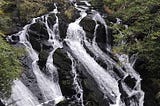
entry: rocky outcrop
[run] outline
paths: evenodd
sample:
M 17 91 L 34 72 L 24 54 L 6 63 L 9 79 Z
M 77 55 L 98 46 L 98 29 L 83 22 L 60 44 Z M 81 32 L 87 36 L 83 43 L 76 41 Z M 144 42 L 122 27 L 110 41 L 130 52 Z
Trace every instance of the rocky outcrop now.
M 89 41 L 92 41 L 93 40 L 95 28 L 96 24 L 94 20 L 92 20 L 92 17 L 88 16 L 84 18 L 83 18 L 81 22 L 80 23 L 80 24 L 83 28 L 86 33 L 86 36 Z
M 0 99 L 0 106 L 5 106 L 1 101 Z
M 67 98 L 73 99 L 72 96 L 75 95 L 75 91 L 73 87 L 73 75 L 71 71 L 72 69 L 72 63 L 68 56 L 67 57 L 67 53 L 62 49 L 57 49 L 54 54 L 53 57 L 54 63 L 57 68 L 57 70 L 59 74 L 59 81 L 62 91 L 62 92 L 66 97 Z

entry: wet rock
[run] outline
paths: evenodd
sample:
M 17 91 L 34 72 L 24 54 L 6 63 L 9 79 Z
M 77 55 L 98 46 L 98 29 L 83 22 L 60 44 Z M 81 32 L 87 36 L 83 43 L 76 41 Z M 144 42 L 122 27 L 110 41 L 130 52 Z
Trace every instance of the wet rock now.
M 37 98 L 40 102 L 43 102 L 44 98 L 39 87 L 38 88 L 36 77 L 33 72 L 32 67 L 32 61 L 30 57 L 29 56 L 25 56 L 22 60 L 23 65 L 24 69 L 20 79 L 31 91 L 32 93 L 33 91 L 33 93 Z
M 2 102 L 0 99 L 0 106 L 5 106 Z
M 29 31 L 29 35 L 34 37 L 38 39 L 44 40 L 48 40 L 49 36 L 47 30 L 47 29 L 44 24 L 45 23 L 39 22 L 32 24 L 29 29 L 31 29 Z
M 67 57 L 66 51 L 65 53 L 63 49 L 57 49 L 54 54 L 53 57 L 53 61 L 55 66 L 56 65 L 58 73 L 59 73 L 59 83 L 61 87 L 62 93 L 64 95 L 68 98 L 71 98 L 74 94 L 75 96 L 75 90 L 73 88 L 73 76 L 71 72 L 72 68 L 71 67 L 72 63 L 68 56 Z
M 53 30 L 53 25 L 55 24 L 56 20 L 55 14 L 49 14 L 47 22 L 51 30 L 52 28 Z
M 41 40 L 36 38 L 35 37 L 30 35 L 30 39 L 29 37 L 30 41 L 31 44 L 33 49 L 39 52 L 41 51 Z M 33 34 L 32 33 L 32 35 L 33 35 Z
M 68 24 L 70 23 L 66 22 L 66 19 L 62 17 L 59 17 L 59 26 L 60 36 L 63 40 L 66 36 L 67 30 L 68 28 Z
M 97 29 L 96 36 L 96 41 L 101 50 L 104 50 L 102 51 L 106 52 L 106 46 L 108 42 L 107 43 L 107 38 L 108 34 L 107 36 L 105 26 L 99 23 L 99 25 Z
M 41 70 L 45 67 L 46 63 L 49 53 L 50 52 L 48 52 L 44 50 L 40 51 L 39 55 L 39 59 L 38 64 Z
M 66 102 L 61 102 L 56 105 L 57 106 L 68 106 L 68 103 Z
M 94 32 L 96 24 L 94 20 L 93 21 L 91 17 L 86 17 L 82 19 L 80 23 L 80 27 L 81 25 L 86 33 L 86 37 L 91 40 L 92 40 L 94 36 Z
M 107 100 L 103 98 L 104 96 L 102 92 L 100 91 L 98 86 L 94 79 L 93 80 L 92 76 L 89 75 L 84 67 L 80 64 L 78 64 L 77 69 L 79 72 L 80 73 L 82 73 L 79 75 L 83 77 L 80 77 L 84 79 L 82 79 L 82 83 L 84 98 L 84 102 L 85 106 L 109 106 L 109 100 Z
M 12 44 L 15 44 L 19 42 L 19 36 L 13 35 L 12 34 L 10 41 L 11 39 L 10 43 Z
M 100 44 L 104 44 L 102 45 L 106 44 L 107 40 L 106 42 L 106 35 L 107 37 L 106 33 L 105 26 L 101 24 L 100 23 L 97 29 L 96 38 L 96 42 Z
M 66 37 L 67 29 L 68 29 L 68 25 L 72 22 L 73 22 L 79 17 L 80 17 L 79 13 L 74 7 L 74 10 L 72 6 L 71 8 L 73 9 L 71 14 L 69 10 L 71 9 L 69 8 L 70 9 L 66 8 L 66 10 L 64 10 L 60 13 L 62 14 L 58 14 L 59 24 L 60 37 L 63 39 Z
M 136 83 L 136 79 L 134 79 L 130 76 L 127 76 L 124 81 L 131 89 L 133 89 Z
M 42 22 L 37 22 L 39 23 L 32 24 L 29 29 L 28 33 L 29 35 L 28 39 L 30 42 L 33 48 L 34 49 L 39 52 L 42 50 L 42 45 L 46 44 L 44 42 L 49 39 L 49 36 L 47 30 L 45 26 Z

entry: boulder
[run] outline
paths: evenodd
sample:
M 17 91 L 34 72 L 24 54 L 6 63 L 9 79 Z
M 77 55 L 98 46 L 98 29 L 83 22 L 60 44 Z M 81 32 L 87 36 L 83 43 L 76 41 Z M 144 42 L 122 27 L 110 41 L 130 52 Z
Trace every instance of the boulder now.
M 2 102 L 0 99 L 0 106 L 5 106 Z
M 94 20 L 92 20 L 92 17 L 88 17 L 90 16 L 83 18 L 80 23 L 80 27 L 81 25 L 86 33 L 86 35 L 87 39 L 92 40 L 94 36 L 94 33 L 96 24 Z
M 75 95 L 76 92 L 75 91 L 73 87 L 73 76 L 71 72 L 72 68 L 72 63 L 68 56 L 67 57 L 67 53 L 62 49 L 57 49 L 54 54 L 53 57 L 53 62 L 54 64 L 57 68 L 57 70 L 59 74 L 59 82 L 62 92 L 63 96 L 64 94 L 66 98 L 68 98 L 72 99 L 72 96 Z

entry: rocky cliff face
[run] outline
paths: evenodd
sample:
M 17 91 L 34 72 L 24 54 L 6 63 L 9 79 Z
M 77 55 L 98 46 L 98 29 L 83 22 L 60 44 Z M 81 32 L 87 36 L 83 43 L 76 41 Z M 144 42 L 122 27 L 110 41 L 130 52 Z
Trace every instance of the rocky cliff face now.
M 71 72 L 72 68 L 72 60 L 68 57 L 67 52 L 71 51 L 70 50 L 64 41 L 64 45 L 63 49 L 57 49 L 54 53 L 53 58 L 53 62 L 57 69 L 59 76 L 59 82 L 62 92 L 63 96 L 64 94 L 66 98 L 67 99 L 63 102 L 56 105 L 61 106 L 66 106 L 70 104 L 72 106 L 80 106 L 80 104 L 78 104 L 75 96 L 80 96 L 80 94 L 76 94 L 76 90 L 74 89 L 73 80 L 75 75 Z M 49 38 L 49 37 L 46 26 L 45 25 L 40 19 L 39 22 L 37 22 L 29 27 L 28 32 L 29 35 L 28 38 L 34 50 L 36 50 L 39 54 L 39 59 L 38 64 L 43 73 L 45 73 L 49 78 L 50 74 L 46 71 L 46 65 L 47 57 L 49 56 L 49 52 L 53 49 L 51 45 L 46 42 Z M 78 77 L 83 87 L 84 98 L 84 102 L 85 106 L 109 106 L 106 101 L 102 99 L 103 97 L 103 93 L 96 87 L 98 86 L 94 80 L 86 71 L 85 67 L 81 64 L 80 63 L 75 67 L 79 76 Z M 79 13 L 70 2 L 65 2 L 65 4 L 61 3 L 63 2 L 58 2 L 57 5 L 59 12 L 57 15 L 59 20 L 59 28 L 61 40 L 63 40 L 67 35 L 66 36 L 68 25 L 72 22 L 73 22 L 79 17 L 80 17 Z M 40 94 L 39 89 L 37 85 L 37 81 L 35 80 L 35 76 L 32 71 L 30 62 L 33 61 L 27 56 L 26 56 L 22 59 L 25 67 L 25 69 L 21 77 L 21 81 L 30 88 L 31 91 L 37 96 L 39 101 L 41 102 L 43 101 L 43 97 L 41 93 Z M 83 19 L 80 23 L 80 24 L 86 32 L 86 35 L 88 40 L 92 40 L 94 37 L 94 31 L 96 24 L 94 20 L 93 21 L 91 16 L 87 16 L 87 17 Z M 105 27 L 100 22 L 99 24 L 98 31 L 101 36 L 97 37 L 96 41 L 97 41 L 100 47 L 105 51 L 104 45 L 106 44 L 106 40 L 104 39 L 106 35 Z M 50 13 L 48 19 L 48 23 L 51 28 L 55 24 L 56 18 L 54 14 Z M 16 39 L 16 36 L 12 36 L 12 39 Z M 18 41 L 18 37 L 14 42 Z M 89 50 L 87 52 L 91 53 Z M 71 16 L 69 15 L 67 14 L 71 14 Z
M 103 86 L 103 83 L 101 83 L 103 87 L 101 88 L 97 80 L 99 81 L 103 75 L 100 77 L 93 77 L 90 71 L 92 71 L 91 67 L 88 67 L 89 64 L 84 59 L 78 58 L 69 45 L 65 40 L 67 37 L 69 24 L 73 22 L 84 14 L 80 14 L 85 7 L 82 7 L 87 4 L 84 2 L 77 2 L 77 4 L 81 6 L 82 10 L 78 10 L 73 4 L 73 2 L 62 0 L 53 0 L 51 4 L 46 5 L 52 8 L 56 8 L 52 4 L 55 1 L 58 8 L 58 13 L 51 12 L 47 15 L 45 15 L 34 20 L 35 22 L 27 27 L 27 34 L 26 38 L 30 43 L 33 49 L 38 56 L 38 61 L 36 61 L 39 67 L 43 74 L 49 78 L 54 82 L 58 81 L 63 94 L 66 99 L 62 102 L 58 103 L 57 106 L 68 106 L 66 105 L 75 106 L 92 106 L 110 106 L 110 104 L 118 104 L 117 98 L 119 98 L 118 92 L 114 93 L 109 91 L 105 92 L 107 87 Z M 132 89 L 137 90 L 139 90 L 139 84 L 136 80 L 140 80 L 133 77 L 131 72 L 126 78 L 124 74 L 130 69 L 126 68 L 123 64 L 117 64 L 121 62 L 110 50 L 110 46 L 113 45 L 113 39 L 112 35 L 108 35 L 107 30 L 106 32 L 107 27 L 101 19 L 99 19 L 99 15 L 93 18 L 93 14 L 91 10 L 94 7 L 88 6 L 90 8 L 86 12 L 87 14 L 79 23 L 85 33 L 86 38 L 82 38 L 87 41 L 82 41 L 85 52 L 81 51 L 82 55 L 86 53 L 90 61 L 93 57 L 95 65 L 98 65 L 100 69 L 100 73 L 105 68 L 104 74 L 108 73 L 117 81 L 115 84 L 121 94 L 120 98 L 125 105 L 128 106 L 135 102 L 135 106 L 136 106 L 136 102 L 140 106 L 142 101 L 143 97 L 140 90 L 137 94 L 130 94 L 130 92 L 125 90 L 127 89 L 132 91 Z M 24 68 L 23 72 L 20 79 L 25 86 L 37 97 L 37 101 L 41 103 L 45 102 L 45 98 L 41 89 L 38 85 L 39 82 L 36 80 L 36 76 L 33 70 L 33 61 L 29 55 L 23 57 L 22 61 Z M 47 66 L 48 57 L 53 50 L 55 50 L 52 56 L 53 60 L 52 65 L 53 63 L 57 70 L 58 71 L 51 74 Z M 55 35 L 59 32 L 59 36 L 52 38 L 49 33 L 49 29 L 54 29 L 54 23 L 55 25 L 57 20 L 56 15 L 58 18 L 58 24 L 59 22 L 58 30 L 54 30 L 53 32 Z M 54 42 L 53 44 L 48 41 L 52 39 L 55 39 L 62 43 L 63 48 L 54 49 Z M 9 39 L 11 43 L 16 44 L 21 40 L 20 37 L 15 34 Z M 53 101 L 49 101 L 49 103 L 43 104 L 47 106 L 53 105 Z M 77 33 L 83 36 L 83 33 L 80 29 Z M 82 95 L 81 86 L 83 89 L 83 103 L 81 97 Z M 78 77 L 78 82 L 75 84 L 75 75 L 77 79 Z M 97 50 L 95 50 L 92 46 L 97 47 Z M 105 56 L 97 53 L 99 52 L 105 55 Z M 76 69 L 76 74 L 72 71 Z M 46 24 L 46 16 L 47 18 L 47 27 Z M 77 92 L 77 89 L 81 91 L 81 92 Z M 79 53 L 78 48 L 76 53 Z M 78 83 L 79 88 L 76 88 Z M 142 99 L 138 101 L 141 97 Z M 104 96 L 104 92 L 106 93 Z M 122 61 L 128 61 L 124 60 Z

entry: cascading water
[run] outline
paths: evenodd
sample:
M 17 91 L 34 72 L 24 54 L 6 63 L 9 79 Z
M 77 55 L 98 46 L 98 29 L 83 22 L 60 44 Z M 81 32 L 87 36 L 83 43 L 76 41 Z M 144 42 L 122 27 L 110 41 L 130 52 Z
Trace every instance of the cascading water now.
M 32 23 L 24 27 L 23 31 L 19 32 L 17 35 L 20 39 L 19 43 L 22 43 L 26 48 L 30 57 L 32 60 L 32 69 L 34 74 L 35 74 L 37 81 L 37 83 L 39 87 L 44 98 L 44 103 L 41 103 L 40 105 L 43 104 L 47 104 L 52 101 L 54 101 L 54 104 L 56 104 L 63 100 L 64 98 L 62 95 L 58 82 L 58 77 L 56 69 L 53 64 L 53 61 L 52 56 L 55 50 L 56 49 L 60 47 L 61 47 L 60 42 L 58 43 L 57 39 L 54 37 L 59 36 L 57 32 L 56 34 L 56 30 L 58 30 L 58 17 L 56 17 L 56 22 L 53 26 L 53 29 L 50 29 L 47 23 L 47 19 L 48 15 L 37 18 L 33 19 Z M 31 43 L 29 42 L 27 38 L 28 36 L 28 28 L 38 20 L 41 18 L 43 19 L 45 17 L 46 17 L 45 24 L 47 28 L 49 36 L 48 42 L 53 48 L 53 49 L 50 53 L 47 60 L 46 65 L 47 68 L 51 74 L 51 75 L 55 75 L 51 78 L 47 78 L 47 76 L 41 72 L 41 71 L 37 63 L 39 59 L 38 54 L 32 47 Z M 33 98 L 30 93 L 30 91 L 29 90 L 25 90 L 28 92 L 24 92 L 27 94 L 25 95 L 29 95 L 32 98 L 30 99 L 31 103 L 29 105 L 28 103 L 26 104 L 25 98 L 28 98 L 24 96 L 23 97 L 23 93 L 17 93 L 19 92 L 17 89 L 17 87 L 22 90 L 23 90 L 24 86 L 23 87 L 21 83 L 15 83 L 12 88 L 12 95 L 17 95 L 16 96 L 13 96 L 11 96 L 11 100 L 16 100 L 14 99 L 18 97 L 15 97 L 17 96 L 22 97 L 19 100 L 21 104 L 17 103 L 19 102 L 13 101 L 17 106 L 27 105 L 25 106 L 34 106 L 38 105 L 38 104 L 33 103 L 36 102 L 36 101 L 32 99 Z M 54 13 L 56 16 L 57 11 L 57 7 L 52 13 Z M 18 95 L 16 94 L 20 94 Z
M 73 57 L 68 53 L 68 55 L 72 62 L 72 73 L 74 76 L 74 80 L 73 78 L 74 82 L 73 80 L 74 89 L 76 90 L 76 95 L 74 95 L 76 99 L 80 105 L 81 106 L 85 106 L 83 102 L 83 90 L 78 78 L 78 75 L 76 69 L 76 64 Z
M 85 76 L 91 77 L 96 86 L 92 86 L 94 87 L 101 93 L 94 96 L 103 98 L 96 98 L 99 100 L 105 101 L 102 106 L 143 106 L 144 93 L 141 89 L 141 79 L 139 75 L 133 68 L 134 61 L 130 63 L 129 61 L 129 57 L 126 55 L 113 54 L 111 51 L 111 45 L 109 41 L 109 35 L 107 31 L 107 26 L 105 22 L 100 13 L 95 10 L 90 9 L 91 5 L 86 1 L 82 1 L 70 0 L 74 6 L 76 10 L 80 13 L 80 17 L 73 22 L 71 22 L 68 26 L 65 39 L 62 39 L 60 35 L 59 25 L 59 13 L 56 4 L 54 10 L 48 14 L 41 17 L 35 18 L 32 21 L 32 23 L 25 26 L 22 31 L 13 36 L 19 36 L 19 43 L 23 44 L 27 50 L 28 54 L 31 59 L 31 70 L 35 77 L 37 83 L 36 84 L 37 88 L 40 90 L 41 100 L 40 100 L 30 87 L 26 86 L 21 79 L 13 81 L 12 92 L 11 96 L 7 101 L 6 99 L 6 104 L 13 106 L 49 106 L 58 105 L 59 102 L 63 101 L 66 95 L 62 95 L 61 88 L 65 85 L 59 85 L 58 66 L 55 66 L 53 56 L 57 49 L 63 49 L 67 54 L 69 60 L 71 60 L 71 68 L 70 73 L 72 73 L 73 77 L 71 77 L 73 81 L 73 87 L 70 87 L 75 90 L 75 94 L 68 98 L 68 100 L 72 101 L 70 98 L 75 98 L 76 102 L 73 106 L 88 106 L 89 101 L 87 101 L 85 93 L 87 93 L 84 79 L 80 78 L 78 72 L 87 73 Z M 88 38 L 87 33 L 84 27 L 81 23 L 86 17 L 89 17 L 91 21 L 95 24 L 93 28 L 94 32 L 92 34 L 93 38 Z M 40 66 L 38 62 L 41 60 L 40 55 L 43 49 L 43 44 L 48 45 L 44 47 L 50 48 L 46 50 L 48 54 L 44 65 Z M 47 34 L 42 35 L 45 39 L 41 38 L 41 36 L 37 36 L 35 32 L 33 31 L 32 26 L 38 23 L 42 24 L 41 32 L 42 33 L 46 32 Z M 103 38 L 106 42 L 100 44 L 96 39 L 100 36 L 98 30 L 103 26 L 105 37 Z M 32 36 L 31 32 L 38 38 L 38 42 L 40 42 L 40 50 L 37 50 L 32 41 Z M 133 80 L 135 83 L 131 85 L 125 80 Z M 68 102 L 63 106 L 72 106 L 72 102 Z M 81 65 L 85 68 L 82 70 L 76 68 Z M 55 19 L 50 22 L 51 14 Z M 11 37 L 7 38 L 12 41 Z M 99 104 L 92 106 L 100 106 Z M 116 23 L 119 24 L 119 19 Z M 117 57 L 117 60 L 113 59 Z M 102 96 L 96 96 L 100 94 Z M 97 92 L 93 90 L 92 92 Z M 42 30 L 46 31 L 42 32 Z M 48 38 L 46 37 L 48 34 Z M 99 46 L 103 46 L 102 48 Z M 104 48 L 104 50 L 101 49 Z
M 39 105 L 39 103 L 37 99 L 30 91 L 20 80 L 15 80 L 13 83 L 12 89 L 12 93 L 11 97 L 8 101 L 7 106 L 11 105 L 15 103 L 16 103 L 17 106 L 34 106 Z
M 69 47 L 70 47 L 71 51 L 75 56 L 86 68 L 89 74 L 95 79 L 99 86 L 101 90 L 104 94 L 104 98 L 108 98 L 112 100 L 111 101 L 116 102 L 120 102 L 120 94 L 117 81 L 97 63 L 94 59 L 95 58 L 90 57 L 90 56 L 86 51 L 82 44 L 83 41 L 85 36 L 85 31 L 80 27 L 79 22 L 87 15 L 84 10 L 82 11 L 81 9 L 81 17 L 78 19 L 73 23 L 69 24 L 69 26 L 67 32 L 67 36 L 65 40 Z M 113 100 L 114 99 L 118 99 L 117 100 Z

